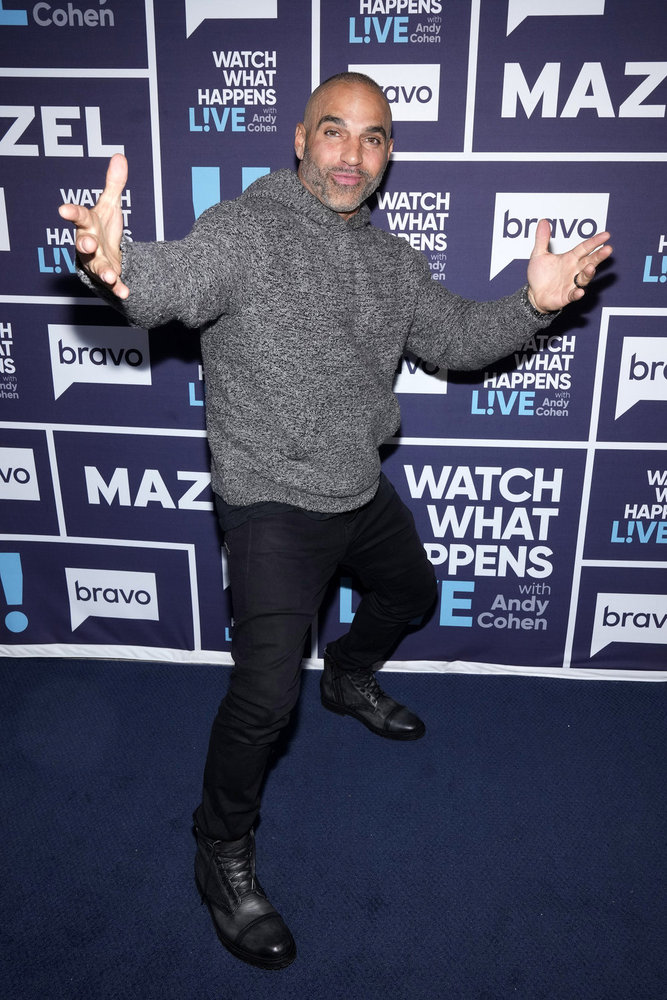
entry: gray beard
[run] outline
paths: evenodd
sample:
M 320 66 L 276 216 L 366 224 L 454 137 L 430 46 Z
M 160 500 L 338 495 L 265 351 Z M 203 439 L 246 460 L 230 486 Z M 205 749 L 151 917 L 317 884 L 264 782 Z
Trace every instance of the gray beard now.
M 322 170 L 314 165 L 306 145 L 299 169 L 299 175 L 305 184 L 326 207 L 338 213 L 353 213 L 366 201 L 379 185 L 384 174 L 384 168 L 378 176 L 372 177 L 365 171 L 356 172 L 366 181 L 360 191 L 347 193 L 336 186 L 328 170 Z

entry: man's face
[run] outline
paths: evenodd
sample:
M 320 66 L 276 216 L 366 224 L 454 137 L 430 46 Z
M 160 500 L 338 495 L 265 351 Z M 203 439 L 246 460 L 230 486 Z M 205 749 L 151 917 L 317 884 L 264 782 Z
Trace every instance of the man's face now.
M 295 150 L 300 162 L 298 174 L 304 186 L 324 204 L 345 219 L 356 213 L 363 202 L 370 196 L 380 183 L 393 146 L 391 138 L 391 117 L 388 106 L 379 93 L 364 84 L 339 82 L 326 88 L 308 107 L 304 122 L 296 125 Z

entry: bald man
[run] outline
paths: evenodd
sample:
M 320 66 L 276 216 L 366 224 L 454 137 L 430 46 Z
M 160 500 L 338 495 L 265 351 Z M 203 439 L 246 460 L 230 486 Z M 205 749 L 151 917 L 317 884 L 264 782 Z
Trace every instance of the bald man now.
M 311 96 L 294 138 L 299 170 L 281 170 L 258 180 L 239 198 L 207 209 L 184 239 L 167 243 L 122 243 L 120 200 L 128 173 L 124 156 L 112 157 L 103 194 L 94 210 L 61 205 L 60 216 L 76 224 L 78 257 L 83 279 L 122 310 L 130 322 L 149 329 L 174 319 L 200 331 L 213 490 L 228 557 L 234 617 L 230 684 L 213 722 L 200 804 L 195 812 L 196 881 L 222 943 L 234 956 L 265 969 L 286 967 L 297 955 L 293 936 L 257 881 L 253 831 L 270 754 L 297 701 L 305 637 L 331 580 L 341 566 L 358 578 L 363 595 L 349 630 L 326 647 L 321 684 L 322 705 L 337 714 L 352 716 L 380 737 L 408 742 L 424 735 L 425 723 L 380 688 L 376 674 L 413 621 L 429 614 L 436 597 L 436 580 L 409 512 L 381 471 L 378 447 L 398 429 L 400 414 L 391 384 L 404 350 L 451 369 L 478 369 L 512 352 L 551 321 L 553 314 L 584 295 L 598 265 L 612 252 L 602 232 L 562 256 L 549 253 L 549 223 L 540 222 L 524 288 L 490 304 L 462 299 L 431 279 L 428 264 L 408 243 L 372 226 L 366 201 L 380 183 L 393 147 L 390 107 L 380 87 L 364 74 L 342 73 L 321 84 Z

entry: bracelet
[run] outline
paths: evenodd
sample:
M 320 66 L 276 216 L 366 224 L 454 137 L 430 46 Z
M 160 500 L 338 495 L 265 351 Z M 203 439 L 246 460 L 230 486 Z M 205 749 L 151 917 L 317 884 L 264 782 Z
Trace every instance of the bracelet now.
M 560 310 L 546 312 L 542 312 L 533 305 L 528 295 L 528 285 L 525 285 L 522 290 L 521 295 L 521 299 L 524 305 L 529 311 L 534 318 L 543 318 L 556 315 Z

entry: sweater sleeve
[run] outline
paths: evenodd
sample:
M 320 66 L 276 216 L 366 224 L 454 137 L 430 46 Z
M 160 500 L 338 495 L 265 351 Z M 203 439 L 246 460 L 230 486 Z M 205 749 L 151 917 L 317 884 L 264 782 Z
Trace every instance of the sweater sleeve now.
M 80 272 L 85 283 L 121 311 L 130 324 L 150 329 L 176 319 L 191 328 L 198 328 L 214 320 L 227 310 L 242 270 L 244 228 L 232 203 L 222 203 L 209 209 L 200 216 L 187 236 L 181 240 L 160 242 L 123 242 L 122 247 L 122 279 L 129 288 L 129 297 L 122 301 Z
M 420 255 L 423 265 L 417 281 L 415 309 L 406 348 L 420 358 L 454 370 L 476 370 L 510 354 L 537 332 L 546 328 L 557 313 L 539 314 L 528 301 L 525 287 L 508 296 L 487 302 L 479 302 L 460 297 L 432 278 L 426 260 Z

